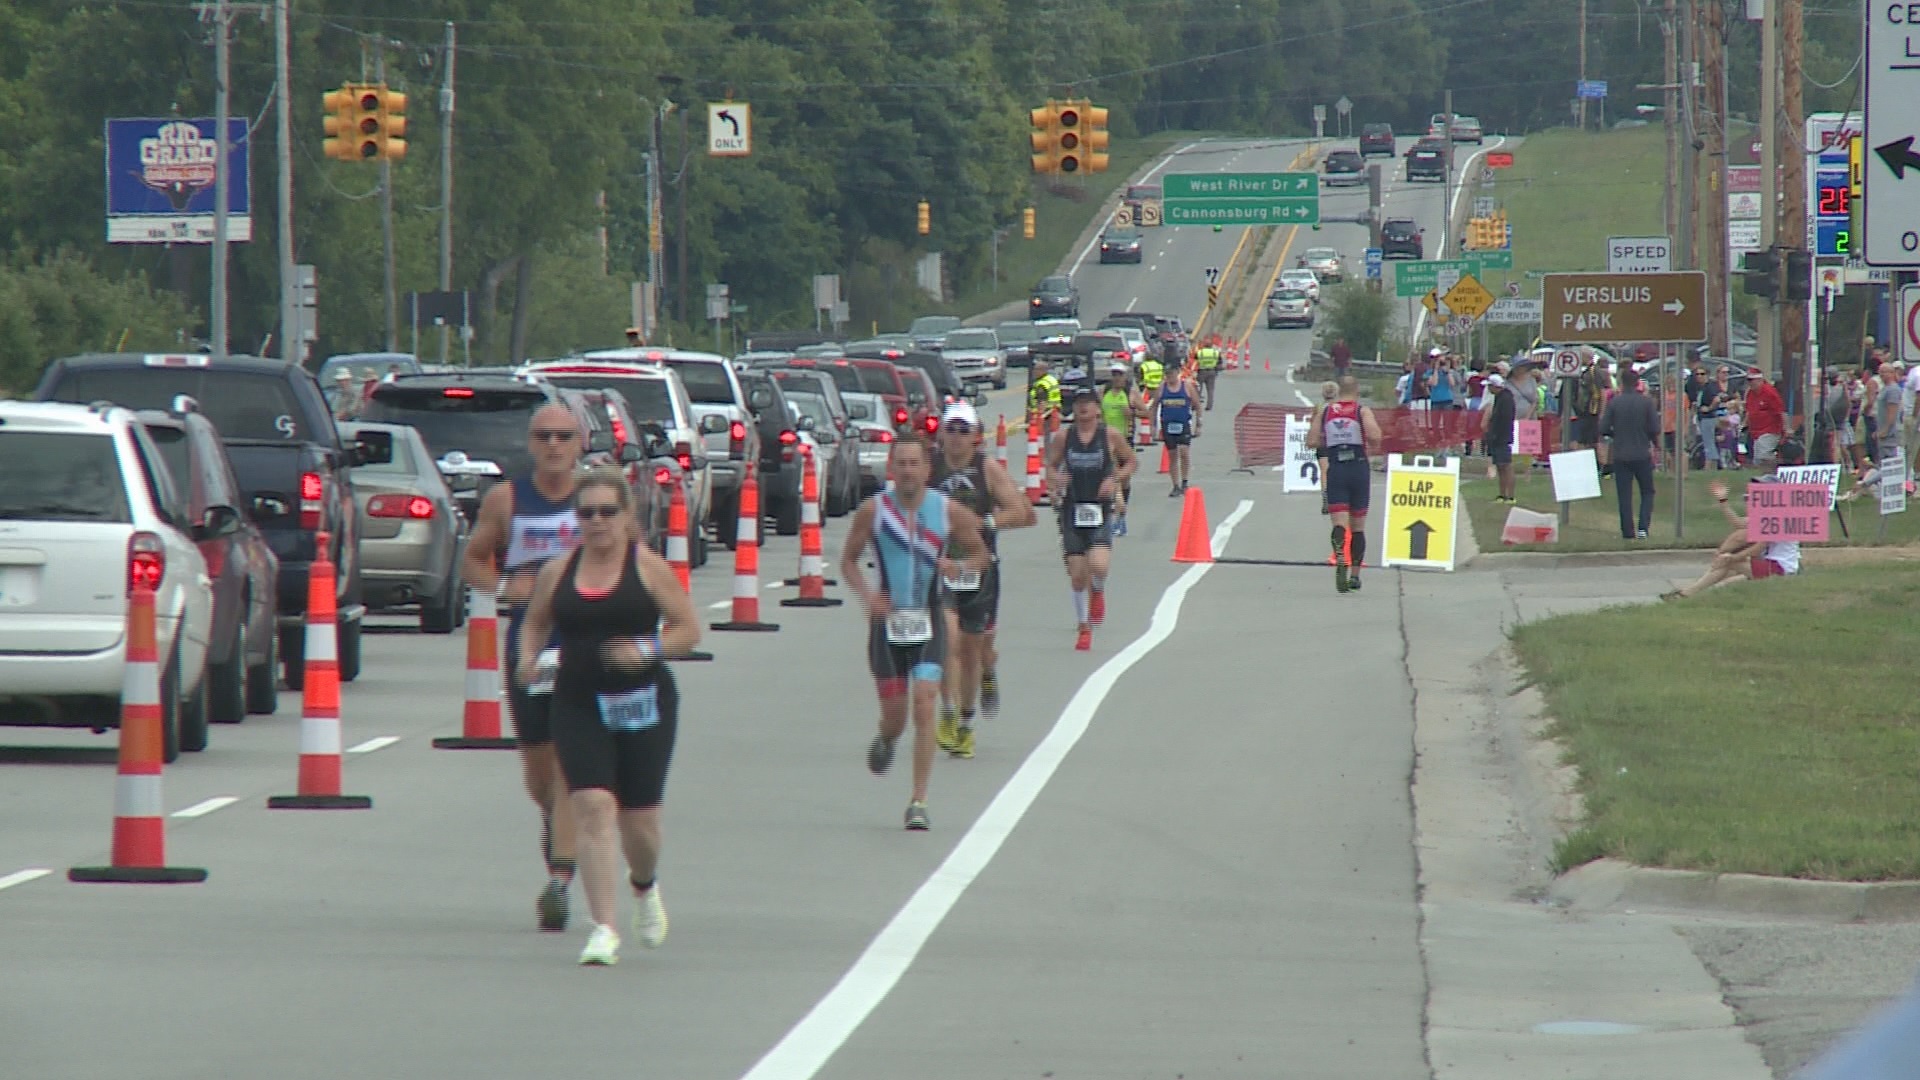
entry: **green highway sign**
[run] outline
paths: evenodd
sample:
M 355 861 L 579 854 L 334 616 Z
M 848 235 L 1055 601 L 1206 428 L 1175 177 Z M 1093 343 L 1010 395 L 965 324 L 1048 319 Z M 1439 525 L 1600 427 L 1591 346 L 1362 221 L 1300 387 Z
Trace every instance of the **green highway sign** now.
M 1219 200 L 1215 199 L 1180 199 L 1166 198 L 1162 207 L 1162 223 L 1169 226 L 1190 225 L 1234 225 L 1245 226 L 1313 224 L 1319 222 L 1319 204 L 1317 199 L 1284 198 Z
M 1318 201 L 1319 177 L 1311 172 L 1253 173 L 1224 173 L 1168 174 L 1163 179 L 1163 198 L 1167 200 L 1309 198 Z
M 1476 254 L 1483 270 L 1510 270 L 1514 267 L 1511 248 L 1485 250 Z
M 1478 256 L 1462 259 L 1407 261 L 1393 262 L 1396 297 L 1417 299 L 1438 289 L 1441 271 L 1451 270 L 1463 275 L 1479 276 L 1484 268 Z

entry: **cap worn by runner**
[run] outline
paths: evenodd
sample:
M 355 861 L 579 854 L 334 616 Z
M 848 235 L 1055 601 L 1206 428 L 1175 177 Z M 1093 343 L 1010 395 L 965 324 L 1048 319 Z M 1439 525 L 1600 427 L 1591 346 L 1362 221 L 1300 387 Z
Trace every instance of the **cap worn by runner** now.
M 975 408 L 971 403 L 963 401 L 953 401 L 946 406 L 943 416 L 943 424 L 965 423 L 969 429 L 977 429 L 980 425 L 979 417 Z
M 1119 362 L 1115 362 L 1110 365 L 1109 370 L 1110 373 L 1127 373 L 1130 369 L 1126 364 Z
M 1506 381 L 1500 374 L 1491 374 L 1486 377 L 1486 385 L 1493 388 L 1500 388 L 1506 386 Z

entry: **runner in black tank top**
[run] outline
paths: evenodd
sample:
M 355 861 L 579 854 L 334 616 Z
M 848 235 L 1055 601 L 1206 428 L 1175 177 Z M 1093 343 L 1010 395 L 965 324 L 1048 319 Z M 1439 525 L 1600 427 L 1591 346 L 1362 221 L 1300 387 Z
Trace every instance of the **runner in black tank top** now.
M 1077 620 L 1076 650 L 1085 651 L 1091 649 L 1091 628 L 1105 620 L 1105 581 L 1111 564 L 1113 500 L 1134 473 L 1137 462 L 1127 438 L 1109 429 L 1102 415 L 1098 393 L 1086 388 L 1074 395 L 1072 422 L 1060 431 L 1048 447 L 1047 463 Z
M 612 928 L 617 907 L 619 850 L 624 848 L 635 902 L 632 931 L 649 948 L 663 943 L 667 930 L 666 913 L 654 879 L 660 846 L 659 810 L 676 734 L 679 702 L 677 685 L 662 660 L 689 652 L 700 636 L 691 603 L 666 562 L 642 544 L 631 492 L 621 469 L 596 469 L 580 482 L 575 501 L 583 540 L 579 550 L 542 568 L 524 621 L 528 632 L 559 641 L 551 714 L 554 742 L 577 822 L 580 872 L 595 926 L 579 961 L 584 964 L 615 963 L 620 937 Z M 538 658 L 522 659 L 523 678 L 533 675 Z

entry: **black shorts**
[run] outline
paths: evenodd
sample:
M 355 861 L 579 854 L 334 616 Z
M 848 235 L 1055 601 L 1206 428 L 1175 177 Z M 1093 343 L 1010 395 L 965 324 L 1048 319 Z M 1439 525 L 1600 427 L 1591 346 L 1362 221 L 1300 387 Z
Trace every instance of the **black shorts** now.
M 1198 369 L 1198 376 L 1202 385 L 1211 389 L 1216 381 L 1220 368 L 1204 368 Z
M 1058 515 L 1063 555 L 1069 557 L 1086 555 L 1093 547 L 1113 547 L 1112 528 L 1113 514 L 1111 508 L 1104 508 L 1102 525 L 1090 528 L 1077 527 L 1072 524 L 1072 503 L 1063 500 Z
M 1346 513 L 1357 517 L 1366 514 L 1370 505 L 1371 467 L 1363 457 L 1348 461 L 1330 461 L 1327 467 L 1325 491 L 1325 499 L 1329 513 Z
M 518 677 L 520 655 L 519 648 L 520 613 L 517 609 L 506 621 L 507 639 L 505 654 L 505 681 L 508 711 L 516 740 L 522 747 L 546 745 L 553 742 L 550 695 L 530 695 Z
M 670 671 L 663 669 L 658 682 L 659 723 L 642 731 L 610 731 L 602 721 L 597 701 L 594 697 L 554 696 L 551 721 L 556 752 L 570 791 L 601 788 L 612 792 L 620 810 L 655 808 L 661 804 L 677 732 L 678 690 Z
M 968 592 L 955 592 L 941 586 L 945 604 L 955 612 L 959 628 L 965 634 L 984 634 L 995 629 L 1000 596 L 1000 579 L 998 562 L 994 562 L 982 573 L 980 589 Z
M 914 645 L 895 645 L 887 639 L 885 620 L 870 620 L 868 651 L 870 673 L 882 687 L 915 679 L 938 683 L 942 677 L 946 652 L 946 620 L 940 616 L 937 606 L 930 612 L 932 635 L 928 641 Z
M 1597 444 L 1598 440 L 1599 422 L 1598 416 L 1581 416 L 1574 419 L 1572 427 L 1572 437 L 1573 441 L 1589 446 Z
M 1496 439 L 1486 444 L 1487 452 L 1491 462 L 1496 466 L 1504 466 L 1512 464 L 1513 452 L 1510 439 Z
M 1184 447 L 1191 445 L 1192 437 L 1190 433 L 1183 433 L 1179 435 L 1163 434 L 1162 438 L 1163 444 L 1170 448 Z

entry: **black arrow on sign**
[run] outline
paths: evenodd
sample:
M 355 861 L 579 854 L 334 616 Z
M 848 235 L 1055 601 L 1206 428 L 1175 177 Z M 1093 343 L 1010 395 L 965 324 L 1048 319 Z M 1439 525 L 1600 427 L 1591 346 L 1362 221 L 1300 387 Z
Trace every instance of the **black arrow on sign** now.
M 1875 148 L 1874 153 L 1878 154 L 1898 179 L 1904 179 L 1905 171 L 1910 168 L 1920 172 L 1920 153 L 1916 153 L 1913 148 L 1915 137 L 1908 136 Z
M 1429 537 L 1436 530 L 1424 521 L 1417 520 L 1406 527 L 1409 537 L 1409 559 L 1415 561 L 1425 561 L 1428 557 Z
M 738 138 L 741 133 L 740 125 L 738 120 L 730 111 L 723 109 L 716 113 L 717 118 L 731 126 L 733 137 Z

